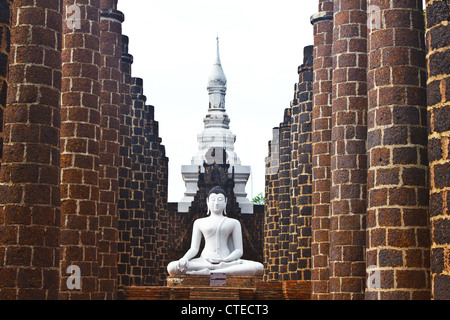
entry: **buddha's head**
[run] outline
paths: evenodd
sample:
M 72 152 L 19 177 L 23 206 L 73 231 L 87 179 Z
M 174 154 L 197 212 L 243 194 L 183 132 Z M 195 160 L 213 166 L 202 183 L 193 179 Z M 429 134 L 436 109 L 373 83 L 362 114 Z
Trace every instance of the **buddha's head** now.
M 210 190 L 208 194 L 207 201 L 208 210 L 207 214 L 210 215 L 211 213 L 216 214 L 221 214 L 226 215 L 227 196 L 225 191 L 219 186 L 216 186 Z

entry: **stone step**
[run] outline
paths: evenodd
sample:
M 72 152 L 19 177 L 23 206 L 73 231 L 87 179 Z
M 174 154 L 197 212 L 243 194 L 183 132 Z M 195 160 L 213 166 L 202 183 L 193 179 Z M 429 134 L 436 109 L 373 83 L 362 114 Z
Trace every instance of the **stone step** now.
M 173 286 L 137 287 L 125 287 L 124 292 L 125 300 L 311 300 L 311 281 L 256 281 L 255 287 L 233 287 L 229 286 L 217 287 L 204 285 L 192 286 L 185 286 L 177 285 Z

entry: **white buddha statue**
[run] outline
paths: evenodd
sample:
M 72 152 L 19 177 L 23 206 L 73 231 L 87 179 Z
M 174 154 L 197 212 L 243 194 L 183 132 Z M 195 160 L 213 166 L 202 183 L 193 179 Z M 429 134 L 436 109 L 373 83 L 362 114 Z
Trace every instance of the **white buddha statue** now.
M 241 225 L 239 221 L 226 216 L 226 210 L 227 199 L 225 191 L 219 187 L 214 187 L 208 194 L 207 202 L 208 208 L 208 217 L 197 219 L 194 223 L 192 232 L 191 247 L 180 260 L 171 262 L 167 267 L 168 271 L 171 276 L 182 275 L 209 275 L 214 272 L 237 276 L 258 276 L 263 274 L 263 266 L 261 263 L 248 260 L 240 259 L 243 254 L 243 247 Z M 205 240 L 205 245 L 200 257 L 193 258 L 198 254 L 202 235 Z

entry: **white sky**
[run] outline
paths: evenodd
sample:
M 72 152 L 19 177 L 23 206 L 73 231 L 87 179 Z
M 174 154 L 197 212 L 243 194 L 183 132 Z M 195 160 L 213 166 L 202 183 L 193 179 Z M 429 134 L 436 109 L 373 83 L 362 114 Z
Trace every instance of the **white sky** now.
M 189 165 L 197 149 L 197 136 L 203 129 L 203 120 L 208 108 L 207 80 L 215 57 L 217 32 L 219 34 L 221 61 L 227 80 L 226 110 L 231 120 L 230 129 L 237 136 L 235 149 L 243 165 L 250 165 L 253 171 L 246 188 L 249 199 L 264 191 L 265 177 L 265 158 L 268 153 L 268 142 L 272 137 L 272 129 L 282 121 L 284 108 L 289 107 L 294 95 L 294 85 L 298 80 L 297 67 L 303 62 L 303 47 L 313 44 L 313 31 L 309 17 L 318 11 L 318 1 L 314 0 L 219 0 L 119 0 L 118 9 L 126 15 L 122 33 L 130 37 L 129 51 L 134 57 L 132 76 L 144 79 L 144 93 L 147 97 L 147 104 L 155 105 L 155 118 L 159 123 L 159 133 L 169 158 L 169 202 L 178 202 L 182 198 L 185 188 L 181 175 L 181 165 Z

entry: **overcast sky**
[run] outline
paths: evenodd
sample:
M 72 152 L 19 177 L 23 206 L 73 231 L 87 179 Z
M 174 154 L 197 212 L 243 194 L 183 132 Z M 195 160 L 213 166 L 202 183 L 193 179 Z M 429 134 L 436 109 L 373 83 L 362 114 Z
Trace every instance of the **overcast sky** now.
M 294 86 L 298 79 L 297 69 L 303 60 L 303 47 L 313 44 L 313 31 L 310 16 L 318 11 L 318 0 L 280 0 L 276 1 L 258 0 L 119 0 L 118 9 L 126 15 L 122 33 L 130 37 L 129 51 L 134 57 L 132 76 L 144 79 L 144 93 L 147 97 L 147 104 L 155 105 L 155 116 L 160 128 L 159 133 L 169 158 L 169 202 L 178 202 L 182 198 L 185 188 L 181 175 L 181 165 L 189 165 L 198 147 L 197 136 L 203 129 L 203 121 L 208 109 L 207 81 L 215 56 L 217 34 L 219 35 L 221 61 L 227 80 L 226 110 L 231 120 L 229 129 L 237 136 L 235 149 L 243 165 L 250 165 L 253 171 L 246 188 L 249 199 L 264 191 L 265 177 L 265 158 L 268 153 L 268 142 L 272 137 L 272 129 L 282 121 L 284 108 L 289 107 L 294 95 Z

